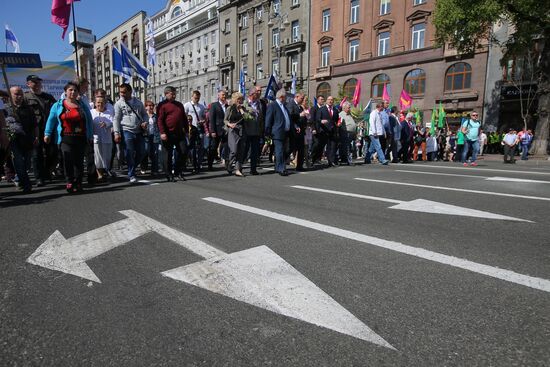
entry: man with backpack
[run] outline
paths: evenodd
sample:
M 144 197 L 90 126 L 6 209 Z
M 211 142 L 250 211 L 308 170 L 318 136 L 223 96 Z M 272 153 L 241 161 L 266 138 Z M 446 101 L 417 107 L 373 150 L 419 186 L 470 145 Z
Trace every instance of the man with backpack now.
M 469 166 L 466 159 L 469 151 L 471 150 L 472 153 L 470 161 L 470 166 L 478 166 L 476 161 L 479 150 L 479 136 L 481 124 L 481 121 L 479 121 L 477 112 L 473 111 L 470 116 L 472 117 L 464 121 L 461 126 L 461 130 L 465 137 L 464 146 L 462 153 L 461 161 L 463 162 L 463 166 Z

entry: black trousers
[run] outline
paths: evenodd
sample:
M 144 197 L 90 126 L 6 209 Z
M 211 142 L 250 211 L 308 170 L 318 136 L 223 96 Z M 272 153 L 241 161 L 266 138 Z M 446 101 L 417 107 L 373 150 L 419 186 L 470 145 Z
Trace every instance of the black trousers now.
M 167 177 L 172 177 L 172 168 L 174 171 L 174 175 L 178 176 L 183 173 L 184 163 L 187 153 L 187 142 L 185 137 L 177 137 L 173 135 L 168 135 L 168 139 L 161 142 L 163 148 L 164 170 Z
M 74 183 L 81 184 L 83 176 L 84 170 L 84 157 L 87 144 L 85 142 L 81 143 L 70 144 L 62 142 L 61 145 L 61 153 L 63 158 L 64 168 L 65 177 L 68 183 Z

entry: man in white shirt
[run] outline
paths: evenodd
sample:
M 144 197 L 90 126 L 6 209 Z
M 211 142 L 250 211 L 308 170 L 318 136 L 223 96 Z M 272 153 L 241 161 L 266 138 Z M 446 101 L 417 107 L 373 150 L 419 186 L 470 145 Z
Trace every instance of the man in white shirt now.
M 378 161 L 383 165 L 387 165 L 389 162 L 385 157 L 384 153 L 381 147 L 380 138 L 385 136 L 385 131 L 380 114 L 383 108 L 383 104 L 377 102 L 376 107 L 371 113 L 369 117 L 369 131 L 370 145 L 367 153 L 365 156 L 365 163 L 370 165 L 371 161 L 372 152 L 376 151 L 378 157 Z
M 186 103 L 184 106 L 185 112 L 187 116 L 192 118 L 189 139 L 189 151 L 193 159 L 194 173 L 199 173 L 201 169 L 204 152 L 205 123 L 206 119 L 204 105 L 199 103 L 201 95 L 199 91 L 193 91 L 191 101 Z
M 516 147 L 519 141 L 517 134 L 515 129 L 510 129 L 508 133 L 504 137 L 502 143 L 504 150 L 504 163 L 515 163 L 515 155 Z

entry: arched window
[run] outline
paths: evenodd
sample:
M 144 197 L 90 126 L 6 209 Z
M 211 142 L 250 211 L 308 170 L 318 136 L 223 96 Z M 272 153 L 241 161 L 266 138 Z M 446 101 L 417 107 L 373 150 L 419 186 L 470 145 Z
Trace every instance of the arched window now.
M 413 69 L 406 74 L 404 81 L 404 89 L 411 95 L 420 95 L 425 93 L 426 75 L 424 69 Z
M 181 7 L 177 6 L 179 7 L 174 8 L 174 10 L 172 12 L 171 18 L 174 18 L 180 16 L 182 14 L 182 10 Z
M 371 94 L 372 98 L 382 98 L 383 96 L 383 90 L 385 84 L 387 89 L 389 94 L 390 79 L 388 75 L 386 74 L 378 74 L 373 78 L 371 86 Z
M 317 86 L 317 91 L 316 96 L 322 95 L 325 99 L 330 95 L 331 95 L 331 88 L 329 83 L 325 82 L 322 83 Z
M 445 86 L 445 91 L 449 91 L 462 90 L 471 88 L 471 77 L 472 71 L 471 66 L 467 63 L 460 62 L 453 65 L 448 69 L 446 73 Z
M 343 92 L 344 96 L 349 100 L 353 97 L 357 83 L 357 79 L 353 78 L 350 79 L 349 79 L 344 83 Z

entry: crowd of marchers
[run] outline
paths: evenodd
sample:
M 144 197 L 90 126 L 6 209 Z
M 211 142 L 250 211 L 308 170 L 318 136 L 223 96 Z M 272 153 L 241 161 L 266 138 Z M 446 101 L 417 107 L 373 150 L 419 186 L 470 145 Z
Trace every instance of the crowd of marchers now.
M 473 112 L 455 129 L 429 129 L 419 121 L 415 121 L 415 114 L 389 106 L 387 102 L 377 103 L 373 109 L 364 111 L 360 118 L 352 114 L 349 101 L 336 106 L 334 97 L 317 96 L 312 104 L 303 92 L 290 95 L 282 88 L 270 100 L 263 97 L 261 87 L 252 87 L 245 96 L 237 91 L 229 96 L 225 89 L 218 92 L 216 101 L 209 104 L 201 103 L 200 91 L 194 91 L 190 101 L 183 103 L 177 100 L 176 87 L 165 87 L 163 100 L 157 104 L 148 100 L 144 102 L 133 96 L 132 87 L 125 83 L 118 86 L 119 98 L 115 103 L 107 98 L 105 90 L 97 88 L 90 99 L 86 94 L 89 84 L 84 78 L 66 84 L 63 93 L 58 100 L 42 90 L 42 79 L 36 75 L 28 75 L 26 92 L 16 86 L 3 93 L 0 105 L 0 168 L 3 179 L 13 182 L 18 189 L 28 194 L 33 186 L 29 173 L 33 173 L 35 186 L 41 186 L 55 179 L 64 179 L 67 193 L 82 192 L 84 177 L 89 185 L 106 182 L 126 171 L 130 183 L 136 183 L 142 175 L 164 176 L 168 182 L 184 181 L 187 174 L 198 174 L 205 170 L 225 169 L 230 176 L 259 175 L 258 167 L 263 162 L 273 162 L 275 173 L 287 177 L 289 164 L 297 171 L 353 164 L 359 158 L 366 164 L 410 163 L 414 161 L 450 160 L 473 166 L 477 166 L 477 156 L 485 151 L 504 154 L 504 162 L 513 163 L 519 147 L 525 160 L 533 137 L 531 130 L 485 135 L 477 112 Z

